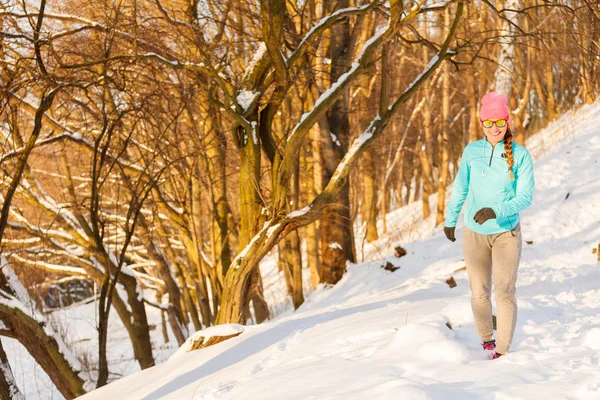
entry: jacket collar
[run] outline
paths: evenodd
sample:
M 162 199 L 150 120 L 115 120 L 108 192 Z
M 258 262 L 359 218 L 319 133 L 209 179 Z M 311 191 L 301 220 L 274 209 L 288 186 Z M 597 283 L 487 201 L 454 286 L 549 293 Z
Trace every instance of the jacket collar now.
M 491 143 L 486 139 L 488 138 L 484 136 L 484 139 L 483 137 L 482 142 L 485 144 L 483 145 L 489 144 L 491 147 Z M 505 140 L 504 139 L 499 142 L 495 144 L 498 145 L 500 145 L 498 144 L 504 145 Z

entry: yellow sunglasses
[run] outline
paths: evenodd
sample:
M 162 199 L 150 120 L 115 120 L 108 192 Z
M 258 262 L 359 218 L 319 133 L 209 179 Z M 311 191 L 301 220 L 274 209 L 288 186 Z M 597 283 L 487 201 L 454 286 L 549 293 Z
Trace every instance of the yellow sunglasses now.
M 491 128 L 494 124 L 498 127 L 501 128 L 506 126 L 507 122 L 507 120 L 505 119 L 501 119 L 494 121 L 490 120 L 486 120 L 482 121 L 483 127 L 487 128 Z

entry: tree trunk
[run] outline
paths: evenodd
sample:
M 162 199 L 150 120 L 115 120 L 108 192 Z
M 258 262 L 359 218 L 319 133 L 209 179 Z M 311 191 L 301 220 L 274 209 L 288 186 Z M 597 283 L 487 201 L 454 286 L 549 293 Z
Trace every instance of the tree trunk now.
M 107 295 L 109 289 L 107 281 L 102 285 L 99 305 L 97 330 L 98 334 L 98 376 L 96 385 L 96 389 L 106 385 L 108 381 L 109 371 L 107 355 L 108 322 L 109 314 L 105 309 L 105 303 Z M 110 274 L 108 278 L 110 281 Z
M 304 301 L 302 286 L 302 262 L 299 245 L 300 243 L 298 232 L 296 231 L 291 233 L 279 243 L 279 255 L 280 269 L 283 271 L 288 293 L 292 298 L 294 309 L 297 309 Z
M 202 330 L 202 324 L 201 324 L 195 302 L 194 302 L 192 294 L 189 287 L 194 285 L 193 280 L 188 277 L 184 270 L 181 266 L 177 264 L 176 269 L 178 269 L 181 276 L 182 287 L 183 297 L 184 302 L 196 331 Z M 210 321 L 210 316 L 208 316 L 208 320 Z
M 536 68 L 531 69 L 532 78 L 533 82 L 536 93 L 536 97 L 540 104 L 543 111 L 542 114 L 543 118 L 548 118 L 548 99 L 544 89 L 542 85 L 541 79 L 539 74 L 536 70 Z M 536 56 L 539 56 L 539 53 L 534 53 L 534 59 L 536 59 Z
M 312 129 L 310 141 L 311 145 L 306 157 L 306 163 L 309 167 L 309 172 L 307 193 L 311 201 L 322 189 L 321 181 L 322 179 L 322 170 L 319 164 L 321 159 L 320 150 L 320 129 L 318 123 Z M 307 226 L 305 230 L 305 237 L 307 249 L 307 264 L 310 274 L 311 289 L 316 291 L 319 281 L 320 264 L 319 249 L 319 226 L 317 221 Z M 308 97 L 312 97 L 309 91 Z
M 99 371 L 97 387 L 103 387 L 107 382 L 109 373 L 107 356 L 108 322 L 111 309 L 116 299 L 120 299 L 116 290 L 110 290 L 110 285 L 122 285 L 127 295 L 127 301 L 129 306 L 131 322 L 128 329 L 132 342 L 135 357 L 138 361 L 142 369 L 154 366 L 154 362 L 145 307 L 142 296 L 139 292 L 140 288 L 135 277 L 126 274 L 121 270 L 117 281 L 113 283 L 113 276 L 116 272 L 116 268 L 105 254 L 101 256 L 104 261 L 105 275 L 101 287 L 101 294 L 99 304 L 98 330 L 99 346 Z
M 303 266 L 301 250 L 301 242 L 298 229 L 289 235 L 285 240 L 289 240 L 289 260 L 291 264 L 292 280 L 292 299 L 295 309 L 299 308 L 304 303 L 303 286 L 303 281 L 302 272 Z M 299 207 L 300 197 L 300 167 L 298 163 L 295 169 L 293 182 L 292 203 L 296 209 Z
M 319 283 L 320 258 L 319 257 L 319 230 L 317 224 L 317 220 L 315 222 L 307 226 L 306 230 L 307 252 L 307 262 L 310 273 L 311 290 L 315 291 Z
M 183 345 L 189 335 L 188 329 L 182 314 L 181 303 L 181 297 L 179 293 L 179 289 L 172 276 L 170 271 L 168 271 L 169 267 L 168 265 L 166 266 L 162 266 L 159 270 L 164 281 L 165 274 L 169 275 L 168 281 L 165 280 L 169 295 L 169 302 L 171 310 L 168 315 L 169 317 L 169 322 L 172 331 L 179 346 Z M 171 297 L 171 293 L 177 293 L 177 297 Z M 166 267 L 167 271 L 160 271 Z M 174 289 L 171 285 L 175 285 Z
M 495 90 L 509 98 L 511 97 L 512 83 L 512 77 L 515 71 L 515 40 L 516 30 L 515 26 L 518 26 L 518 12 L 521 8 L 521 0 L 506 0 L 504 4 L 504 13 L 505 19 L 502 20 L 502 26 L 499 50 L 498 65 L 495 75 Z M 509 10 L 518 10 L 516 11 L 507 11 Z
M 289 296 L 293 296 L 292 268 L 292 263 L 290 259 L 290 242 L 289 238 L 285 238 L 279 242 L 278 247 L 278 267 L 279 271 L 283 273 L 285 285 Z
M 347 261 L 355 262 L 354 235 L 350 212 L 350 196 L 349 183 L 347 180 L 337 200 L 325 209 L 322 215 L 321 240 L 322 267 L 320 281 L 324 283 L 335 284 L 340 280 L 346 269 Z M 331 130 L 332 138 L 331 152 L 324 154 L 324 158 L 330 161 L 324 165 L 324 175 L 323 182 L 329 182 L 337 166 L 348 149 L 350 137 L 350 128 L 348 112 L 348 96 L 346 95 L 338 99 L 331 108 L 328 117 L 328 123 Z M 350 68 L 352 54 L 350 31 L 350 23 L 347 19 L 333 27 L 329 52 L 331 61 L 330 81 L 334 82 Z M 342 0 L 337 5 L 338 9 L 348 8 L 348 0 Z
M 169 315 L 169 321 L 171 328 L 179 346 L 183 344 L 189 335 L 181 307 L 181 293 L 169 264 L 164 253 L 154 239 L 150 239 L 146 245 L 146 249 L 150 257 L 156 264 L 159 275 L 165 284 L 169 297 L 169 301 L 173 310 Z M 142 213 L 140 216 L 139 226 L 148 237 L 152 237 L 146 220 Z
M 119 281 L 123 286 L 127 294 L 127 301 L 131 310 L 130 316 L 131 324 L 125 324 L 129 325 L 128 332 L 132 341 L 135 359 L 139 362 L 141 369 L 145 369 L 154 366 L 155 362 L 152 353 L 152 349 L 146 312 L 144 302 L 139 291 L 139 286 L 135 277 L 120 273 Z
M 599 33 L 599 24 L 596 18 L 589 16 L 586 24 L 577 24 L 579 30 L 578 35 L 580 38 L 580 50 L 579 54 L 580 66 L 580 79 L 583 95 L 583 101 L 588 104 L 594 103 L 596 96 L 594 91 L 597 80 L 594 77 L 597 66 L 598 45 Z
M 379 113 L 380 115 L 384 113 L 390 102 L 391 80 L 390 49 L 389 50 L 390 45 L 386 45 L 382 49 L 380 86 L 379 107 Z M 385 158 L 386 162 L 379 181 L 381 190 L 380 205 L 381 203 L 382 228 L 383 234 L 387 233 L 387 214 L 389 210 L 389 200 L 390 198 L 389 191 L 386 184 L 386 175 L 391 167 L 391 156 L 389 147 Z M 394 122 L 392 122 L 393 127 Z
M 312 146 L 311 150 L 313 171 L 313 184 L 309 192 L 311 200 L 315 198 L 324 188 L 323 180 L 325 176 L 323 166 L 328 160 L 322 156 L 326 149 L 332 149 L 329 124 L 327 118 L 324 116 L 320 118 L 318 123 L 313 126 L 311 133 L 311 140 Z M 320 276 L 322 267 L 321 262 L 322 256 L 319 245 L 322 234 L 322 220 L 318 219 L 307 227 L 307 247 L 308 255 L 307 260 L 311 275 L 311 285 L 314 291 L 320 282 Z M 316 99 L 319 95 L 319 90 L 316 83 L 311 85 L 309 95 L 310 102 L 313 106 Z M 319 56 L 315 59 L 323 58 Z
M 515 110 L 513 114 L 514 116 L 514 126 L 510 129 L 517 134 L 515 134 L 515 140 L 519 145 L 525 146 L 525 141 L 526 137 L 525 132 L 527 128 L 529 121 L 526 120 L 527 107 L 530 99 L 531 83 L 531 79 L 529 73 L 529 62 L 527 62 L 526 81 L 521 93 L 519 102 L 514 95 L 511 100 L 511 109 Z
M 292 299 L 295 309 L 299 308 L 304 303 L 303 286 L 302 265 L 302 261 L 300 245 L 300 238 L 297 230 L 289 234 L 291 248 L 292 262 L 293 288 Z
M 362 219 L 366 226 L 365 238 L 367 242 L 371 243 L 379 238 L 377 228 L 377 205 L 378 201 L 377 190 L 377 167 L 376 158 L 381 159 L 381 154 L 374 147 L 365 152 L 362 164 L 363 188 L 362 198 L 364 203 L 362 209 Z M 370 123 L 369 114 L 365 112 L 368 108 L 368 104 L 372 101 L 370 87 L 372 83 L 367 77 L 361 81 L 363 86 L 358 97 L 359 110 L 364 110 L 358 117 L 360 130 L 364 131 Z M 380 97 L 385 96 L 387 102 L 387 86 L 382 83 Z M 382 51 L 382 70 L 384 67 L 385 61 L 388 57 L 385 47 Z
M 219 121 L 219 113 L 213 102 L 208 97 L 206 100 L 208 107 L 207 117 L 204 121 L 204 133 L 203 137 L 207 160 L 209 176 L 211 181 L 211 192 L 213 207 L 213 223 L 212 230 L 214 234 L 213 240 L 219 272 L 221 277 L 225 276 L 231 262 L 231 252 L 229 240 L 228 215 L 230 211 L 227 199 L 227 188 L 226 165 L 227 143 Z
M 211 287 L 214 310 L 211 311 L 208 290 L 206 280 L 211 278 L 205 274 L 200 264 L 196 270 L 198 276 L 195 283 L 197 300 L 204 325 L 207 327 L 214 323 L 214 319 L 217 313 L 218 309 L 219 296 L 215 292 L 214 285 Z
M 21 307 L 0 302 L 0 318 L 9 332 L 27 349 L 30 354 L 48 375 L 59 391 L 65 398 L 71 399 L 86 393 L 83 387 L 84 381 L 79 375 L 81 367 L 71 354 L 62 353 L 68 350 L 62 340 L 53 330 L 51 325 L 46 321 L 39 322 L 35 317 L 37 311 L 33 302 L 28 298 L 22 298 L 26 291 L 2 254 L 2 260 L 2 267 L 0 271 L 0 296 L 10 296 L 13 302 L 21 302 Z M 22 310 L 34 309 L 31 313 L 26 313 Z M 4 377 L 7 378 L 6 371 Z
M 0 399 L 15 400 L 25 400 L 16 383 L 10 366 L 5 352 L 0 338 Z
M 203 251 L 202 247 L 204 242 L 202 222 L 205 218 L 202 207 L 204 201 L 200 180 L 195 176 L 200 176 L 198 159 L 195 166 L 198 173 L 192 176 L 191 190 L 191 217 L 188 224 L 192 236 L 182 235 L 182 239 L 185 245 L 189 260 L 193 263 L 193 268 L 190 272 L 196 289 L 196 300 L 204 325 L 208 327 L 213 323 L 218 311 L 223 279 L 222 270 L 225 265 L 229 267 L 230 261 L 223 262 L 223 257 L 230 258 L 229 238 L 224 242 L 227 249 L 226 254 L 219 256 L 223 250 L 219 251 L 219 239 L 215 237 L 215 224 L 211 223 L 211 238 L 213 253 L 212 263 Z M 218 207 L 213 204 L 212 215 L 208 218 L 214 218 L 214 213 L 218 211 Z M 212 300 L 210 299 L 207 286 L 207 279 L 210 283 Z M 229 234 L 229 212 L 227 216 L 227 231 Z M 210 300 L 213 304 L 213 311 L 210 306 Z
M 424 91 L 425 101 L 423 107 L 423 133 L 417 142 L 416 153 L 419 156 L 422 185 L 422 195 L 421 193 L 423 219 L 427 219 L 431 215 L 431 211 L 429 202 L 429 198 L 434 192 L 433 166 L 435 161 L 435 154 L 433 145 L 432 128 L 432 90 L 433 82 L 427 82 Z M 422 55 L 424 63 L 429 60 L 429 52 L 427 48 L 423 47 Z M 421 27 L 426 32 L 427 30 L 424 19 Z M 414 194 L 417 195 L 417 189 Z
M 366 222 L 366 241 L 370 243 L 378 239 L 377 224 L 377 179 L 375 158 L 374 149 L 371 149 L 365 153 L 363 163 L 363 184 L 364 188 L 363 197 L 365 204 L 364 210 L 367 214 L 362 216 Z
M 255 128 L 253 132 L 247 132 L 240 127 L 241 149 L 239 188 L 240 198 L 240 236 L 239 251 L 243 250 L 258 230 L 261 217 L 262 202 L 259 191 L 260 187 L 260 145 L 258 139 L 258 133 Z M 268 317 L 268 307 L 262 293 L 262 280 L 259 275 L 260 271 L 257 265 L 256 270 L 252 273 L 252 277 L 247 283 L 246 293 L 247 297 L 245 301 L 252 302 L 257 320 L 261 322 Z
M 422 180 L 423 172 L 423 166 L 422 162 L 413 164 L 413 177 L 411 180 L 411 185 L 414 179 L 414 189 L 412 193 L 412 202 L 418 201 L 421 196 L 421 192 L 423 184 L 423 178 Z M 414 154 L 418 154 L 419 149 L 420 139 L 418 139 Z M 429 201 L 423 202 L 423 206 L 429 207 Z M 415 155 L 415 160 L 417 157 Z
M 247 300 L 247 310 L 251 301 L 252 303 L 257 325 L 268 319 L 270 315 L 267 303 L 263 295 L 263 288 L 262 277 L 260 273 L 260 269 L 256 268 L 251 275 L 248 283 L 248 287 L 247 291 L 248 295 Z M 244 321 L 249 319 L 251 315 L 246 315 Z
M 469 142 L 473 142 L 479 140 L 481 134 L 480 129 L 478 114 L 478 86 L 476 81 L 475 70 L 470 76 L 470 81 L 468 93 L 469 105 Z
M 402 202 L 400 203 L 402 207 L 407 205 L 410 203 L 411 193 L 411 186 L 413 173 L 415 168 L 413 163 L 413 168 L 408 171 L 405 167 L 405 162 L 404 157 L 401 157 L 401 163 L 399 171 L 399 184 L 397 189 Z M 403 192 L 403 187 L 406 188 L 406 193 Z M 404 151 L 401 152 L 404 153 Z
M 450 102 L 450 67 L 448 62 L 445 62 L 443 66 L 442 111 L 442 145 L 440 151 L 441 155 L 440 172 L 438 187 L 438 200 L 436 220 L 436 227 L 444 222 L 445 201 L 446 187 L 448 182 L 449 166 L 449 149 L 450 143 L 449 136 Z M 445 26 L 449 28 L 451 19 L 450 18 L 449 9 L 445 9 L 444 16 Z M 446 31 L 444 36 L 448 35 Z
M 547 96 L 548 100 L 547 107 L 548 122 L 554 121 L 557 117 L 557 110 L 556 101 L 554 93 L 554 76 L 552 68 L 552 57 L 547 57 L 547 61 L 545 64 L 544 73 L 547 91 Z

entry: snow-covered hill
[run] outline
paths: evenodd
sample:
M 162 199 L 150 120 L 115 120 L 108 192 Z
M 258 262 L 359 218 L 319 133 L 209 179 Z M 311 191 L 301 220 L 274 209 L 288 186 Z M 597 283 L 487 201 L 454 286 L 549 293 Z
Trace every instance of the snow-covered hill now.
M 280 298 L 277 318 L 259 326 L 243 327 L 242 335 L 203 350 L 186 353 L 167 346 L 155 352 L 161 365 L 123 378 L 82 398 L 87 400 L 106 399 L 516 399 L 600 399 L 600 263 L 592 250 L 600 244 L 600 183 L 598 176 L 600 157 L 600 103 L 570 113 L 530 139 L 527 144 L 534 157 L 536 186 L 534 205 L 521 215 L 524 246 L 518 284 L 519 317 L 511 353 L 494 362 L 480 348 L 472 318 L 467 278 L 461 252 L 462 223 L 457 228 L 457 243 L 448 242 L 432 220 L 420 221 L 420 202 L 388 214 L 388 232 L 372 245 L 357 244 L 360 259 L 377 260 L 351 266 L 341 282 L 333 288 L 320 287 L 297 312 L 285 311 L 285 290 L 271 260 L 263 264 L 271 299 Z M 41 370 L 33 367 L 16 342 L 2 339 L 18 381 L 29 399 L 61 399 Z M 63 311 L 54 317 L 69 321 L 67 336 L 84 353 L 94 340 L 93 303 Z M 126 375 L 135 367 L 117 318 L 111 328 L 111 372 Z M 399 259 L 392 256 L 395 243 L 403 244 L 409 254 Z M 393 273 L 380 268 L 388 262 L 401 267 Z M 160 325 L 152 333 L 154 342 L 161 342 Z M 458 285 L 451 289 L 444 281 L 452 275 Z M 159 324 L 160 314 L 150 312 L 151 323 Z
M 125 378 L 85 396 L 86 400 L 109 399 L 477 399 L 600 399 L 600 263 L 591 249 L 600 244 L 600 181 L 598 177 L 600 154 L 600 106 L 596 104 L 566 116 L 534 137 L 528 144 L 535 158 L 536 191 L 533 206 L 522 214 L 522 229 L 525 241 L 518 283 L 519 316 L 512 352 L 495 362 L 481 350 L 472 320 L 466 272 L 457 270 L 463 266 L 459 240 L 450 244 L 437 229 L 431 237 L 405 244 L 409 254 L 399 260 L 389 255 L 385 259 L 352 266 L 339 284 L 330 289 L 319 288 L 298 311 L 258 326 L 246 327 L 240 336 L 201 351 L 180 354 L 165 363 Z M 402 268 L 392 273 L 380 268 L 387 260 Z M 381 244 L 373 246 L 380 252 L 392 242 L 385 236 Z M 390 220 L 400 222 L 408 218 L 399 211 Z M 445 282 L 452 275 L 458 285 L 451 289 Z

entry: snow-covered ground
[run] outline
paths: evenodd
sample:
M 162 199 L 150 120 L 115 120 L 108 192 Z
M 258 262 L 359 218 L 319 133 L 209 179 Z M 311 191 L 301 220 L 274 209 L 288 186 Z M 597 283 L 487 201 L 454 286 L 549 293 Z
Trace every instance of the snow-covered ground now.
M 529 140 L 527 144 L 535 158 L 536 189 L 533 206 L 522 213 L 523 251 L 517 290 L 519 313 L 512 351 L 495 362 L 480 347 L 471 315 L 468 281 L 461 252 L 462 223 L 457 228 L 457 243 L 448 242 L 432 220 L 420 222 L 419 202 L 388 214 L 388 232 L 373 244 L 356 243 L 360 258 L 373 261 L 351 266 L 341 282 L 331 288 L 319 287 L 296 312 L 286 312 L 261 326 L 231 327 L 241 335 L 200 351 L 180 352 L 156 367 L 133 374 L 82 397 L 87 400 L 103 399 L 506 399 L 600 399 L 600 262 L 592 250 L 600 244 L 600 103 L 570 113 Z M 25 367 L 19 367 L 14 343 L 2 339 L 18 379 Z M 29 398 L 61 399 L 53 389 L 43 394 L 44 378 L 40 374 L 39 385 Z M 93 314 L 93 304 L 81 309 L 82 322 L 69 331 L 91 329 L 88 312 Z M 399 259 L 392 256 L 394 243 L 403 244 L 409 254 Z M 276 282 L 276 266 L 272 264 L 265 282 Z M 127 374 L 128 369 L 112 362 L 111 372 Z M 387 261 L 401 267 L 393 273 L 381 268 Z M 177 350 L 167 346 L 159 356 L 163 361 Z M 32 379 L 31 375 L 19 381 L 26 394 Z M 444 281 L 452 275 L 458 285 L 451 289 Z M 283 293 L 283 289 L 270 285 L 271 293 Z M 159 342 L 160 325 L 152 335 Z M 114 354 L 129 354 L 117 347 Z

